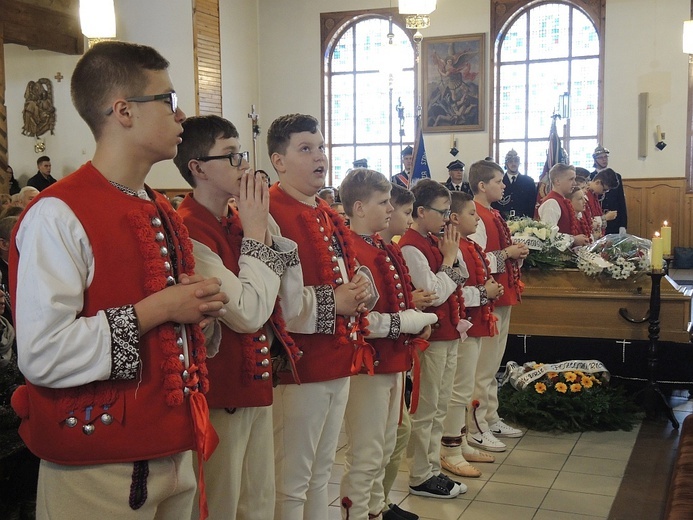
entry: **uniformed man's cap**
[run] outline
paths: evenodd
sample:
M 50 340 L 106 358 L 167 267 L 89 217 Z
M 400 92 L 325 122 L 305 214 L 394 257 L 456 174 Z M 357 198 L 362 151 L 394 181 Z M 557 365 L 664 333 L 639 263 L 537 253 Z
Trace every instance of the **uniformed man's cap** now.
M 609 155 L 610 151 L 601 145 L 596 147 L 593 154 L 592 155 L 594 159 L 598 156 L 603 155 Z
M 448 171 L 449 170 L 464 170 L 466 164 L 459 160 L 457 160 L 450 162 L 447 166 Z
M 410 155 L 409 156 L 413 155 L 413 148 L 410 146 L 408 146 L 404 148 L 401 153 L 402 157 L 406 156 Z

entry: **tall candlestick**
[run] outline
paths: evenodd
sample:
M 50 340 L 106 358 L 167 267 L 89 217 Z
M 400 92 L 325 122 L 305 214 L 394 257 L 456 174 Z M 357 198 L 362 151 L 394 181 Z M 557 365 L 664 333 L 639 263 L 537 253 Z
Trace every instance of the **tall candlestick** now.
M 663 266 L 663 246 L 662 239 L 659 234 L 660 233 L 656 232 L 652 240 L 651 253 L 651 264 L 652 270 L 662 270 Z
M 660 229 L 663 245 L 663 255 L 667 256 L 671 254 L 671 228 L 666 220 L 665 220 L 661 229 Z

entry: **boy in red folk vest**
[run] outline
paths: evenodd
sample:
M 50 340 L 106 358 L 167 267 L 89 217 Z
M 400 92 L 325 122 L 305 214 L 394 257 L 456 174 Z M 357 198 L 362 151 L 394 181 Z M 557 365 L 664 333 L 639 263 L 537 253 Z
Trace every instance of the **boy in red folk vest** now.
M 273 517 L 275 499 L 272 412 L 272 355 L 282 355 L 292 367 L 299 357 L 298 350 L 286 332 L 277 299 L 281 284 L 302 288 L 302 279 L 295 242 L 269 233 L 269 198 L 268 187 L 261 175 L 250 173 L 246 152 L 242 152 L 236 127 L 224 118 L 213 116 L 187 118 L 175 162 L 184 179 L 193 187 L 193 193 L 185 197 L 178 210 L 193 240 L 197 273 L 218 277 L 232 298 L 225 307 L 227 311 L 221 320 L 220 352 L 208 360 L 210 390 L 208 397 L 211 421 L 220 437 L 219 446 L 205 467 L 210 518 L 219 520 L 237 518 L 263 520 Z M 238 210 L 233 210 L 229 204 L 230 197 L 236 198 Z M 273 337 L 279 352 L 271 352 Z
M 579 224 L 569 197 L 575 184 L 576 173 L 574 166 L 558 163 L 551 168 L 549 175 L 553 189 L 543 200 L 538 209 L 539 220 L 548 224 L 558 226 L 560 232 L 571 236 L 573 247 L 583 246 L 589 243 L 590 238 L 580 232 Z
M 521 437 L 523 432 L 504 423 L 498 415 L 497 381 L 495 377 L 501 363 L 506 346 L 512 306 L 519 303 L 523 285 L 520 279 L 520 265 L 518 261 L 526 257 L 530 250 L 523 244 L 512 244 L 510 232 L 500 213 L 491 207 L 492 203 L 501 199 L 504 191 L 503 171 L 499 165 L 491 161 L 482 160 L 474 163 L 470 169 L 470 183 L 474 192 L 474 199 L 479 220 L 476 232 L 468 236 L 485 251 L 491 271 L 498 284 L 503 287 L 503 293 L 494 303 L 494 314 L 497 319 L 498 335 L 482 337 L 482 343 L 476 369 L 472 410 L 468 410 L 467 426 L 468 430 L 467 439 L 471 446 L 494 452 L 506 451 L 506 446 L 498 437 Z
M 280 295 L 288 331 L 303 354 L 297 369 L 300 386 L 288 370 L 279 371 L 279 386 L 275 389 L 273 409 L 277 498 L 274 520 L 328 519 L 328 484 L 347 401 L 352 366 L 368 349 L 363 335 L 367 324 L 365 302 L 371 298 L 371 287 L 368 278 L 356 272 L 357 267 L 352 237 L 342 218 L 315 194 L 324 186 L 327 166 L 323 137 L 316 119 L 309 115 L 293 114 L 277 118 L 268 129 L 267 141 L 270 158 L 280 180 L 270 188 L 270 213 L 281 229 L 282 235 L 295 241 L 298 245 L 305 287 L 288 298 Z
M 595 174 L 595 177 L 588 181 L 586 190 L 587 204 L 586 210 L 593 220 L 592 226 L 595 240 L 601 238 L 604 234 L 608 222 L 613 220 L 617 217 L 618 212 L 614 210 L 604 212 L 600 200 L 609 191 L 618 187 L 619 183 L 617 175 L 611 168 L 607 168 Z
M 145 185 L 145 179 L 153 163 L 174 158 L 185 116 L 179 107 L 167 70 L 168 62 L 151 47 L 113 41 L 95 44 L 77 63 L 71 81 L 72 102 L 97 139 L 94 159 L 42 192 L 26 210 L 16 228 L 10 258 L 14 295 L 19 365 L 28 382 L 13 395 L 13 406 L 23 421 L 19 431 L 30 450 L 41 458 L 37 500 L 37 518 L 65 519 L 86 518 L 190 519 L 196 487 L 191 450 L 207 460 L 217 440 L 209 419 L 205 393 L 208 387 L 204 336 L 198 324 L 206 325 L 225 312 L 226 295 L 220 292 L 220 280 L 193 275 L 194 260 L 187 230 L 166 199 Z M 202 517 L 207 513 L 201 488 Z
M 462 262 L 459 247 L 459 233 L 455 227 L 447 225 L 450 214 L 450 193 L 445 186 L 430 179 L 423 179 L 411 190 L 416 198 L 414 205 L 414 222 L 399 242 L 415 288 L 435 291 L 437 299 L 426 311 L 436 314 L 438 318 L 430 337 L 430 346 L 420 354 L 419 402 L 415 413 L 410 416 L 412 425 L 410 444 L 413 448 L 413 459 L 410 467 L 409 486 L 411 494 L 436 498 L 454 498 L 461 492 L 466 492 L 466 486 L 451 480 L 441 472 L 440 459 L 440 450 L 444 418 L 451 393 L 457 361 L 457 350 L 460 339 L 470 325 L 466 320 L 462 292 L 462 286 L 467 276 L 466 268 Z M 442 239 L 436 236 L 443 230 Z
M 441 453 L 441 464 L 444 469 L 454 474 L 465 477 L 480 477 L 482 473 L 469 462 L 494 462 L 495 458 L 468 445 L 467 438 L 466 416 L 471 404 L 475 380 L 476 368 L 481 352 L 482 338 L 497 335 L 496 317 L 493 313 L 493 301 L 503 294 L 503 287 L 497 283 L 491 274 L 490 266 L 483 250 L 479 245 L 466 237 L 475 233 L 479 217 L 472 196 L 462 192 L 452 192 L 451 197 L 451 224 L 455 226 L 462 237 L 459 245 L 469 276 L 463 289 L 464 300 L 468 318 L 473 324 L 467 333 L 468 337 L 459 344 L 456 371 L 452 394 L 443 426 L 443 433 Z
M 430 325 L 438 320 L 435 314 L 420 312 L 414 308 L 411 283 L 405 263 L 400 251 L 383 240 L 378 233 L 387 229 L 393 210 L 390 200 L 391 184 L 383 174 L 372 170 L 359 168 L 351 171 L 340 184 L 340 196 L 349 219 L 355 251 L 360 265 L 368 268 L 373 278 L 378 295 L 375 307 L 368 313 L 367 342 L 372 349 L 364 357 L 362 365 L 354 366 L 356 374 L 351 380 L 345 419 L 347 442 L 344 473 L 341 483 L 342 518 L 363 519 L 378 516 L 386 507 L 383 483 L 385 468 L 395 446 L 397 434 L 397 426 L 402 406 L 402 373 L 411 369 L 413 364 L 412 351 L 417 341 L 413 335 L 423 334 L 423 342 L 430 333 Z M 393 520 L 402 519 L 395 510 L 386 510 L 382 518 Z

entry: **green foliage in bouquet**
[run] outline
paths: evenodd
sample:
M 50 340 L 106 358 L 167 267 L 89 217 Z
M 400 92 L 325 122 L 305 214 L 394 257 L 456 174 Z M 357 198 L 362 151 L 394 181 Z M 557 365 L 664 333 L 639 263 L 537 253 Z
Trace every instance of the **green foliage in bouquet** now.
M 575 267 L 575 255 L 569 250 L 570 240 L 564 235 L 559 233 L 557 226 L 550 226 L 543 222 L 534 220 L 528 217 L 514 219 L 507 222 L 514 243 L 525 243 L 530 250 L 529 256 L 525 258 L 523 267 L 536 268 L 543 270 L 571 267 Z
M 499 391 L 499 412 L 501 416 L 531 429 L 539 431 L 551 431 L 570 432 L 624 430 L 629 431 L 644 415 L 640 409 L 621 388 L 610 387 L 605 377 L 601 373 L 589 374 L 574 372 L 549 372 L 529 385 L 523 390 L 517 390 L 509 384 L 503 385 Z

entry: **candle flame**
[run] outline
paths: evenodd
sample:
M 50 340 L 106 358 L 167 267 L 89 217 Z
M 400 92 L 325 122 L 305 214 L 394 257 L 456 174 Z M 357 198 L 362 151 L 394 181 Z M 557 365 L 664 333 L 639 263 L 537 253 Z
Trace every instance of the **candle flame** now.
M 668 221 L 665 220 L 663 223 L 664 226 L 667 226 L 668 225 Z
M 655 238 L 660 238 L 660 234 L 659 232 L 655 232 L 654 234 Z

